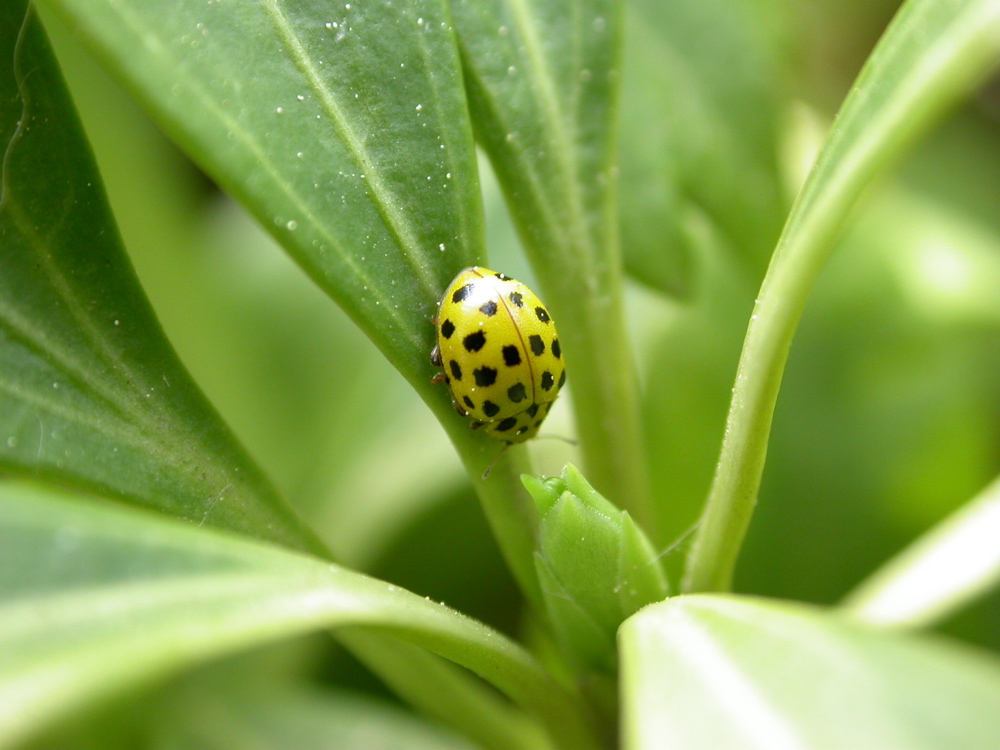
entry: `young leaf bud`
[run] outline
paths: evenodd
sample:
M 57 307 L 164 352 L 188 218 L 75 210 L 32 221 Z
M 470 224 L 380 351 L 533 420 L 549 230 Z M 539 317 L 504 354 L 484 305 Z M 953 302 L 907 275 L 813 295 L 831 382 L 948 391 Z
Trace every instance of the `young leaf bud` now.
M 668 586 L 654 548 L 626 511 L 620 510 L 594 490 L 575 467 L 567 464 L 561 477 L 541 480 L 523 475 L 522 481 L 534 500 L 540 517 L 535 563 L 549 618 L 561 646 L 570 658 L 584 666 L 611 671 L 615 664 L 615 637 L 619 625 L 642 606 L 666 598 Z

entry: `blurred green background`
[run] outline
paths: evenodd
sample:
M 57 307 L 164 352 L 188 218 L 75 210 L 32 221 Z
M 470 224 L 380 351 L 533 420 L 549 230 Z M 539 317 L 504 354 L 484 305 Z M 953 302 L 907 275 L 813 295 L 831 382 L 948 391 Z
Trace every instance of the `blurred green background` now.
M 823 603 L 834 603 L 874 567 L 984 486 L 1000 466 L 1000 87 L 995 80 L 917 149 L 899 173 L 870 191 L 807 310 L 783 382 L 760 502 L 738 570 L 738 590 Z M 344 562 L 454 606 L 509 633 L 520 626 L 520 602 L 456 458 L 434 418 L 375 349 L 248 216 L 191 165 L 64 28 L 45 18 L 97 156 L 126 245 L 169 338 L 209 397 L 286 496 L 303 512 Z M 624 245 L 630 275 L 630 308 L 661 519 L 653 534 L 665 548 L 695 522 L 711 478 L 745 325 L 767 261 L 809 156 L 898 3 L 879 0 L 793 2 L 703 3 L 707 14 L 731 14 L 730 28 L 674 28 L 657 0 L 630 4 L 623 104 L 621 195 Z M 483 164 L 491 265 L 531 282 L 496 186 Z M 319 637 L 273 651 L 275 660 L 367 688 L 373 684 Z M 1000 599 L 993 595 L 945 624 L 942 629 L 1000 649 Z M 557 441 L 538 441 L 536 468 L 553 475 L 575 451 Z M 554 435 L 572 432 L 567 398 L 547 424 Z M 719 84 L 710 98 L 698 94 L 705 82 Z M 683 555 L 673 552 L 667 562 L 676 574 Z

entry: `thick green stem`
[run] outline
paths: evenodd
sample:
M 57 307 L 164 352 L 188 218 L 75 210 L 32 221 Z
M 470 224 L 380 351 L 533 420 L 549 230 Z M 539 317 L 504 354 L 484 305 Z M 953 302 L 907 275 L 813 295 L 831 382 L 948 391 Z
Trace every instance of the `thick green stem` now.
M 652 519 L 652 513 L 637 378 L 624 315 L 621 262 L 616 233 L 610 230 L 615 224 L 609 219 L 605 236 L 607 258 L 588 273 L 581 262 L 570 270 L 551 269 L 552 278 L 546 288 L 552 309 L 561 316 L 557 320 L 567 359 L 567 371 L 586 474 L 593 486 L 648 527 Z
M 469 420 L 458 415 L 447 396 L 444 385 L 430 385 L 429 381 L 412 383 L 443 425 L 466 469 L 478 496 L 485 516 L 506 563 L 534 612 L 543 612 L 544 608 L 534 566 L 538 518 L 533 503 L 520 481 L 520 474 L 532 472 L 528 455 L 523 445 L 505 448 L 502 443 L 487 437 L 483 431 L 473 431 Z M 482 475 L 492 464 L 492 468 L 485 480 Z
M 902 9 L 866 65 L 838 117 L 817 162 L 793 208 L 765 278 L 750 321 L 738 370 L 720 458 L 687 566 L 683 589 L 688 592 L 729 590 L 734 568 L 755 505 L 763 469 L 773 412 L 791 342 L 811 288 L 831 252 L 839 230 L 862 190 L 880 173 L 884 171 L 957 100 L 971 90 L 1000 57 L 1000 3 L 989 0 L 961 3 L 911 0 Z
M 652 517 L 636 378 L 623 311 L 623 278 L 616 201 L 616 144 L 620 69 L 621 3 L 605 0 L 568 3 L 527 3 L 502 0 L 451 3 L 466 71 L 466 83 L 476 136 L 490 156 L 519 235 L 538 277 L 540 295 L 551 309 L 563 346 L 587 475 L 596 488 L 643 523 Z M 561 46 L 549 45 L 549 39 L 561 39 Z M 498 45 L 497 28 L 506 30 Z

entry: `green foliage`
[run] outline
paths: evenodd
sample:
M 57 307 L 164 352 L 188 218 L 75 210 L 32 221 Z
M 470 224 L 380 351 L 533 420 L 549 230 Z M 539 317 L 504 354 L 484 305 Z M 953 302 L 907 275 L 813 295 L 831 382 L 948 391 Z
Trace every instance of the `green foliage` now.
M 588 667 L 613 672 L 616 664 L 615 635 L 622 622 L 643 606 L 666 598 L 668 591 L 666 580 L 653 546 L 626 511 L 620 510 L 594 490 L 574 466 L 567 463 L 561 476 L 541 480 L 525 475 L 522 480 L 535 501 L 540 518 L 535 562 L 547 613 L 553 629 L 570 659 Z
M 478 139 L 490 157 L 522 243 L 539 277 L 539 292 L 557 320 L 570 374 L 576 424 L 595 485 L 616 490 L 620 503 L 641 518 L 650 514 L 639 419 L 639 406 L 629 342 L 623 331 L 622 266 L 618 238 L 614 144 L 619 82 L 619 53 L 622 7 L 614 0 L 584 0 L 570 4 L 554 0 L 532 3 L 499 0 L 466 0 L 451 3 L 466 72 L 471 113 Z
M 866 747 L 939 747 L 990 748 L 1000 740 L 998 723 L 984 720 L 1000 701 L 1000 660 L 925 636 L 891 636 L 800 605 L 731 595 L 679 597 L 648 608 L 622 626 L 621 640 L 626 709 L 623 717 L 625 745 L 635 748 L 688 747 L 744 747 L 761 743 L 813 748 Z
M 9 62 L 2 80 L 2 137 L 4 144 L 0 225 L 4 251 L 1 258 L 0 359 L 4 362 L 0 391 L 0 431 L 4 435 L 0 466 L 7 471 L 57 479 L 143 504 L 192 521 L 211 524 L 322 553 L 322 548 L 293 516 L 252 461 L 239 448 L 167 344 L 122 249 L 92 159 L 40 26 L 25 14 L 23 2 L 5 5 L 0 58 Z
M 442 2 L 423 2 L 402 13 L 387 6 L 364 4 L 334 9 L 277 2 L 228 5 L 68 2 L 57 5 L 58 12 L 81 19 L 86 33 L 100 42 L 100 52 L 118 67 L 202 168 L 253 210 L 316 281 L 343 306 L 396 366 L 424 388 L 431 337 L 422 323 L 454 269 L 483 259 L 482 217 L 472 140 L 452 30 Z
M 202 658 L 324 625 L 373 625 L 456 661 L 488 679 L 528 710 L 571 719 L 576 708 L 571 698 L 523 650 L 489 628 L 394 586 L 323 561 L 260 544 L 209 533 L 121 508 L 87 507 L 29 486 L 8 483 L 0 500 L 3 574 L 2 686 L 4 723 L 0 735 L 14 740 L 46 716 L 86 700 L 95 700 L 108 689 L 143 680 Z M 58 534 L 62 552 L 40 566 L 37 554 L 41 541 Z M 46 675 L 40 666 L 48 662 L 58 666 Z M 33 684 L 44 678 L 47 690 L 33 690 Z
M 999 689 L 996 552 L 1000 249 L 1000 132 L 992 88 L 979 86 L 1000 59 L 1000 1 L 907 0 L 887 27 L 893 4 L 611 0 L 381 0 L 333 4 L 183 0 L 11 0 L 0 16 L 0 748 L 385 746 L 506 750 L 692 747 L 996 747 Z M 458 269 L 485 262 L 536 286 L 558 322 L 570 379 L 544 429 L 577 436 L 578 450 L 541 440 L 497 454 L 497 445 L 455 413 L 429 362 L 436 300 Z M 357 692 L 375 690 L 362 665 L 413 711 Z M 828 134 L 826 110 L 862 68 Z M 972 643 L 905 630 L 936 624 Z M 131 93 L 104 79 L 80 40 Z M 697 519 L 693 546 L 673 543 Z M 932 136 L 932 126 L 973 100 Z

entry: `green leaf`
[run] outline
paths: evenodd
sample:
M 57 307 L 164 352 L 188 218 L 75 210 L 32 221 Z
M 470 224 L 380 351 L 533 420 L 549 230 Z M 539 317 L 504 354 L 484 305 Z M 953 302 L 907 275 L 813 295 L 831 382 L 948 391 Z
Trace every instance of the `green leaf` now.
M 475 157 L 456 47 L 446 7 L 441 0 L 410 0 L 404 3 L 302 4 L 278 0 L 206 3 L 196 0 L 157 4 L 135 0 L 46 0 L 89 38 L 114 71 L 121 75 L 186 151 L 264 224 L 322 288 L 342 306 L 422 395 L 447 412 L 447 397 L 428 383 L 433 330 L 428 321 L 443 289 L 457 271 L 483 258 L 483 226 Z
M 304 549 L 324 549 L 291 513 L 202 396 L 167 343 L 123 251 L 88 148 L 37 18 L 20 2 L 5 4 L 0 12 L 0 141 L 4 145 L 0 202 L 0 396 L 0 469 L 8 473 L 44 476 L 146 505 L 197 523 L 215 525 Z
M 643 521 L 648 512 L 648 493 L 638 411 L 637 388 L 622 308 L 622 270 L 616 211 L 615 129 L 619 77 L 620 8 L 614 0 L 591 0 L 569 3 L 558 0 L 452 0 L 451 5 L 460 42 L 476 135 L 488 153 L 522 241 L 538 277 L 542 295 L 558 323 L 587 471 L 595 485 Z
M 555 739 L 569 747 L 594 748 L 585 716 L 575 697 L 554 682 L 525 651 L 498 633 L 447 608 L 383 582 L 307 556 L 207 529 L 196 530 L 134 509 L 89 505 L 30 485 L 0 484 L 0 743 L 9 743 L 68 710 L 205 659 L 284 637 L 327 627 L 368 626 L 443 656 L 479 674 L 547 724 Z
M 843 606 L 846 613 L 868 623 L 891 626 L 922 626 L 935 622 L 996 587 L 1000 579 L 1000 497 L 1000 479 L 993 482 L 978 496 L 917 540 L 875 572 L 846 597 Z
M 232 683 L 193 685 L 171 699 L 171 710 L 157 719 L 150 746 L 162 750 L 182 750 L 186 748 L 205 750 L 233 748 L 235 743 L 242 747 L 279 750 L 290 748 L 329 748 L 339 750 L 367 750 L 374 748 L 420 750 L 474 750 L 469 743 L 390 704 L 357 694 L 300 687 L 276 690 L 270 685 L 247 691 Z
M 765 459 L 773 411 L 792 338 L 814 282 L 830 254 L 844 221 L 865 186 L 886 170 L 959 99 L 971 91 L 1000 59 L 1000 3 L 996 0 L 910 0 L 901 9 L 866 64 L 836 120 L 815 165 L 790 214 L 757 299 L 745 339 L 717 470 L 688 563 L 684 585 L 685 591 L 724 590 L 729 588 L 737 556 L 753 511 Z
M 7 241 L 0 263 L 0 335 L 0 466 L 10 472 L 42 475 L 102 492 L 206 525 L 215 525 L 325 554 L 324 546 L 300 525 L 209 407 L 167 345 L 123 253 L 83 137 L 36 20 L 24 26 L 24 4 L 3 6 L 3 60 L 17 64 L 3 70 L 4 102 L 1 121 L 6 138 L 1 225 Z M 368 664 L 379 662 L 381 675 L 415 703 L 465 727 L 473 716 L 487 732 L 498 722 L 482 720 L 496 701 L 469 688 L 469 677 L 455 669 L 448 671 L 424 653 L 406 652 L 390 663 L 377 660 L 387 650 L 383 640 L 341 636 Z M 466 702 L 442 706 L 433 699 L 436 694 L 461 691 Z M 51 220 L 52 205 L 62 205 L 65 215 L 58 223 Z M 512 525 L 516 533 L 530 538 L 531 525 Z M 423 675 L 421 692 L 412 687 L 414 673 Z M 502 496 L 504 485 L 494 481 L 495 495 Z M 531 564 L 530 549 L 525 542 L 526 570 Z M 34 227 L 50 228 L 43 238 Z
M 178 143 L 221 185 L 247 206 L 320 286 L 340 304 L 435 412 L 464 461 L 510 566 L 529 599 L 537 599 L 531 556 L 530 506 L 516 479 L 522 468 L 502 461 L 489 484 L 478 479 L 496 455 L 497 444 L 457 415 L 443 386 L 431 384 L 433 331 L 430 321 L 444 288 L 458 270 L 483 260 L 484 231 L 476 160 L 455 39 L 444 0 L 408 0 L 403 6 L 386 3 L 305 4 L 274 0 L 253 3 L 186 0 L 166 4 L 132 0 L 42 0 L 89 40 L 115 73 L 121 75 Z
M 338 630 L 337 637 L 397 695 L 424 715 L 456 730 L 473 739 L 482 750 L 551 750 L 552 744 L 541 725 L 460 667 L 435 656 L 421 648 L 377 633 L 354 628 Z
M 785 209 L 778 172 L 777 140 L 788 65 L 784 4 L 768 0 L 737 4 L 718 0 L 641 0 L 627 4 L 623 72 L 621 155 L 621 231 L 628 274 L 669 293 L 683 296 L 691 293 L 693 256 L 704 253 L 681 228 L 692 205 L 697 206 L 736 250 L 762 270 L 778 236 Z
M 1000 726 L 995 717 L 1000 701 L 1000 665 L 995 656 L 938 639 L 900 635 L 861 626 L 842 617 L 802 605 L 730 596 L 690 596 L 647 607 L 623 625 L 619 635 L 622 657 L 623 739 L 626 750 L 650 750 L 671 747 L 724 748 L 969 748 L 996 748 L 1000 742 Z

